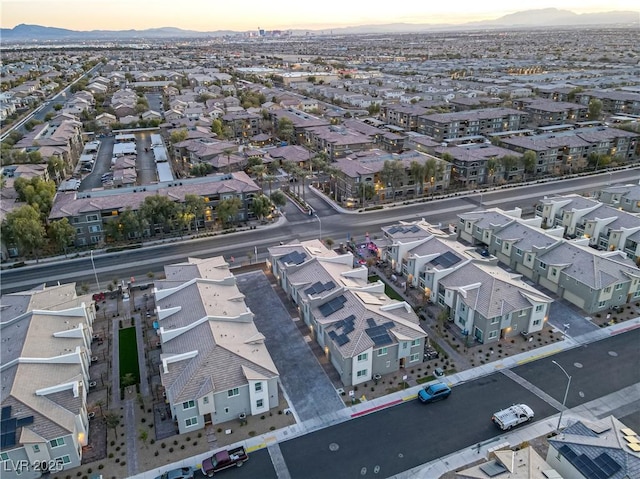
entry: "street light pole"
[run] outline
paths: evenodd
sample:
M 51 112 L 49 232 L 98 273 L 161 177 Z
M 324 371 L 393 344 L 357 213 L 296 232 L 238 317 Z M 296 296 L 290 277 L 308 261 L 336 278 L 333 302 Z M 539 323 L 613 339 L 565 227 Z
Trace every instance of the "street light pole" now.
M 93 250 L 91 250 L 90 253 L 90 257 L 94 274 L 95 279 L 98 293 L 100 291 L 100 287 L 98 278 L 97 274 L 93 257 Z
M 552 360 L 552 363 L 559 367 L 568 379 L 568 380 L 563 400 L 562 404 L 562 408 L 560 414 L 557 427 L 558 432 L 560 430 L 561 422 L 569 390 L 571 383 L 572 376 L 568 374 L 564 368 L 557 362 L 554 360 Z
M 318 220 L 319 224 L 319 238 L 322 243 L 322 225 L 320 217 L 316 214 L 314 213 L 315 218 Z

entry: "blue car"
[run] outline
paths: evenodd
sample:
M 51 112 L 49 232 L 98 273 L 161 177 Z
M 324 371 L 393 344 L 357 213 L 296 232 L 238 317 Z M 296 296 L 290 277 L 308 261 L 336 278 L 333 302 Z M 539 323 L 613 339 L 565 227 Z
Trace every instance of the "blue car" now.
M 428 403 L 436 401 L 447 398 L 451 393 L 451 389 L 446 384 L 442 383 L 437 383 L 429 386 L 421 390 L 418 394 L 419 399 L 423 403 Z

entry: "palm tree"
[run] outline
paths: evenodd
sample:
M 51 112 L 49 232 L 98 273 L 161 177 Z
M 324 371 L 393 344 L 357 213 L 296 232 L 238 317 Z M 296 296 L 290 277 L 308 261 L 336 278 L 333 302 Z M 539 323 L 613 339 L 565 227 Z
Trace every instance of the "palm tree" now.
M 410 174 L 413 179 L 415 183 L 419 185 L 419 192 L 417 192 L 416 196 L 423 194 L 424 188 L 424 183 L 425 177 L 427 173 L 426 163 L 424 164 L 415 160 L 410 163 L 409 170 Z

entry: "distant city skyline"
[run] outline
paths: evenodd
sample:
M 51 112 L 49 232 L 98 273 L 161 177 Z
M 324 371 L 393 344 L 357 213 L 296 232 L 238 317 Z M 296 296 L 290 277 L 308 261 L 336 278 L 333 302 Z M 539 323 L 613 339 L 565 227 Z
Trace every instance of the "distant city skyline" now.
M 1 2 L 1 28 L 12 28 L 19 24 L 30 24 L 84 31 L 93 30 L 121 30 L 172 27 L 198 31 L 233 30 L 237 31 L 305 29 L 314 30 L 325 30 L 349 26 L 396 23 L 457 24 L 473 21 L 489 20 L 520 11 L 548 8 L 558 8 L 580 14 L 627 10 L 639 12 L 637 0 L 528 0 L 518 3 L 506 0 L 487 0 L 483 2 L 466 0 L 454 2 L 409 2 L 397 3 L 379 0 L 361 1 L 328 0 L 301 2 L 290 0 L 246 0 L 239 2 L 200 0 L 169 1 L 165 0 L 50 0 L 9 0 Z

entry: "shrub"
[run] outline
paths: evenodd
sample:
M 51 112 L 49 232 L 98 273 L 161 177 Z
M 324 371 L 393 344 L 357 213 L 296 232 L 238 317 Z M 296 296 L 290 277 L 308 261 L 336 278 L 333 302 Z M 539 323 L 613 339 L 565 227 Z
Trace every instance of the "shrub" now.
M 202 437 L 202 433 L 200 431 L 197 436 L 199 438 L 201 438 Z
M 98 467 L 99 470 L 101 470 L 105 467 L 104 466 L 103 464 L 99 464 Z
M 185 449 L 185 445 L 184 444 L 180 446 L 180 449 L 183 450 Z
M 109 453 L 108 458 L 110 458 L 110 459 L 114 457 L 114 453 Z
M 166 448 L 166 445 L 163 441 L 161 444 L 161 448 Z
M 273 431 L 277 428 L 275 426 L 271 426 L 270 429 L 270 431 Z
M 156 457 L 159 455 L 159 451 L 155 451 L 154 453 L 154 457 L 155 455 Z
M 168 451 L 170 452 L 168 453 L 172 453 L 174 452 L 174 448 L 172 447 L 170 447 Z
M 261 415 L 261 419 L 264 420 L 265 419 L 265 415 Z
M 188 442 L 191 440 L 190 436 L 187 436 L 186 439 L 187 443 Z
M 255 436 L 256 434 L 256 432 L 254 431 L 249 431 L 248 435 L 251 437 Z

